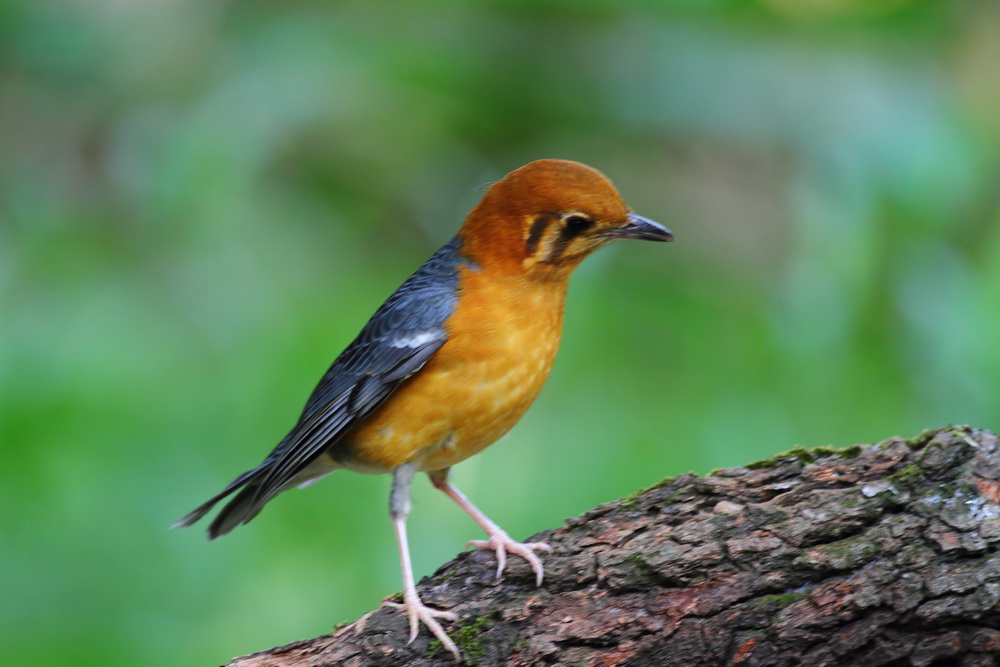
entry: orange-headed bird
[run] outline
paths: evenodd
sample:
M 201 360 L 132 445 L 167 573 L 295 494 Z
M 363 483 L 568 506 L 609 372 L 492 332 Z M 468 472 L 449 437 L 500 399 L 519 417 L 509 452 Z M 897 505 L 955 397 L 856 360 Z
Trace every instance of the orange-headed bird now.
M 252 520 L 273 497 L 292 487 L 305 485 L 341 468 L 363 473 L 391 473 L 390 512 L 398 545 L 404 588 L 402 611 L 408 615 L 412 642 L 422 621 L 458 659 L 458 650 L 436 619 L 456 620 L 455 614 L 424 606 L 415 588 L 406 530 L 410 484 L 415 473 L 422 471 L 484 529 L 489 539 L 469 544 L 496 552 L 498 578 L 504 570 L 507 552 L 526 558 L 541 585 L 544 568 L 535 552 L 551 550 L 546 543 L 517 543 L 447 480 L 450 467 L 483 450 L 510 430 L 536 398 L 550 372 L 560 341 L 568 278 L 576 266 L 593 251 L 615 239 L 674 240 L 670 230 L 631 211 L 610 181 L 597 170 L 573 161 L 547 159 L 530 162 L 489 187 L 480 203 L 470 212 L 455 238 L 439 249 L 377 310 L 355 340 L 338 356 L 311 395 L 296 425 L 259 466 L 240 475 L 219 493 L 175 524 L 185 527 L 199 520 L 219 501 L 235 493 L 207 528 L 210 540 Z

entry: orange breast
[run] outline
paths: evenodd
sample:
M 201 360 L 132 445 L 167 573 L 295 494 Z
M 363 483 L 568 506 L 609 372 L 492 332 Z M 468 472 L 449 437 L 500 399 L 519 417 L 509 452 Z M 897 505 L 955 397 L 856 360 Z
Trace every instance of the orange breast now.
M 408 461 L 421 460 L 421 470 L 432 471 L 449 467 L 484 449 L 506 433 L 522 416 L 536 398 L 548 376 L 559 345 L 566 288 L 565 280 L 541 286 L 521 278 L 500 278 L 462 268 L 459 286 L 461 293 L 458 307 L 446 324 L 450 339 L 418 373 L 402 384 L 378 410 L 345 437 L 354 460 L 350 467 L 361 472 L 385 472 Z

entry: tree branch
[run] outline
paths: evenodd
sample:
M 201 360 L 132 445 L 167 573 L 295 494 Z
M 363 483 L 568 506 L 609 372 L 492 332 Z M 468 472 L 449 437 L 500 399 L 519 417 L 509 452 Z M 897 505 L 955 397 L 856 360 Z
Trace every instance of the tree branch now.
M 529 538 L 551 543 L 555 551 L 546 557 L 545 584 L 536 590 L 529 567 L 515 557 L 501 583 L 494 582 L 492 552 L 465 552 L 421 583 L 424 602 L 457 613 L 461 620 L 449 628 L 467 663 L 481 665 L 899 665 L 993 665 L 1000 652 L 1000 460 L 997 436 L 987 431 L 956 427 L 926 433 L 912 440 L 894 438 L 875 445 L 842 449 L 794 450 L 759 463 L 718 471 L 708 476 L 680 475 L 627 498 L 601 506 L 561 527 Z M 303 665 L 450 665 L 455 661 L 423 632 L 409 645 L 405 618 L 393 609 L 380 609 L 332 634 L 235 659 L 232 667 Z

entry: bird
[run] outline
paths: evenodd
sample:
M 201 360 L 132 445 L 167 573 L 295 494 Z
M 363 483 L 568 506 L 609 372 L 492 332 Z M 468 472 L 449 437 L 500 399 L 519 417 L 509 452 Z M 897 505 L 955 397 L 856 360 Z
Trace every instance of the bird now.
M 632 212 L 608 177 L 592 167 L 570 160 L 540 159 L 524 165 L 488 187 L 479 203 L 471 210 L 454 238 L 443 245 L 386 300 L 324 374 L 309 397 L 298 421 L 261 464 L 238 476 L 220 492 L 173 524 L 183 528 L 200 520 L 220 501 L 232 496 L 207 527 L 209 539 L 215 539 L 250 521 L 276 496 L 289 488 L 306 486 L 337 470 L 392 475 L 389 510 L 398 548 L 403 584 L 402 603 L 393 604 L 407 616 L 411 643 L 423 624 L 459 662 L 460 652 L 439 621 L 457 621 L 456 614 L 424 605 L 415 587 L 406 527 L 411 481 L 421 471 L 484 530 L 488 539 L 471 541 L 465 546 L 495 551 L 497 579 L 503 575 L 508 553 L 526 559 L 541 587 L 544 568 L 537 552 L 552 551 L 548 543 L 518 543 L 481 511 L 448 479 L 451 467 L 476 454 L 502 437 L 519 421 L 539 393 L 550 372 L 560 343 L 568 279 L 575 268 L 592 252 L 618 238 L 671 242 L 675 235 L 663 225 Z

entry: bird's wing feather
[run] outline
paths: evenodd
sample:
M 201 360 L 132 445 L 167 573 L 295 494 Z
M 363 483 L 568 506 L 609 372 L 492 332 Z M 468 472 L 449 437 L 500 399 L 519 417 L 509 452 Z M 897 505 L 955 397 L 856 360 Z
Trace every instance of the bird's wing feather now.
M 261 476 L 255 485 L 254 504 L 259 506 L 287 487 L 301 470 L 332 446 L 353 426 L 377 409 L 399 384 L 419 370 L 448 339 L 445 323 L 454 310 L 457 301 L 458 265 L 462 263 L 456 240 L 443 247 L 400 287 L 375 313 L 358 336 L 334 362 L 312 393 L 297 424 L 260 467 Z
M 174 525 L 187 526 L 198 520 L 222 499 L 236 493 L 209 526 L 209 537 L 215 538 L 252 519 L 270 499 L 299 480 L 295 478 L 326 450 L 337 459 L 337 446 L 347 431 L 378 408 L 403 381 L 417 372 L 448 340 L 446 323 L 458 301 L 460 266 L 478 269 L 460 253 L 460 240 L 456 238 L 441 248 L 396 291 L 375 313 L 357 337 L 334 362 L 311 394 L 296 425 L 259 466 L 240 475 L 222 491 L 185 516 Z

